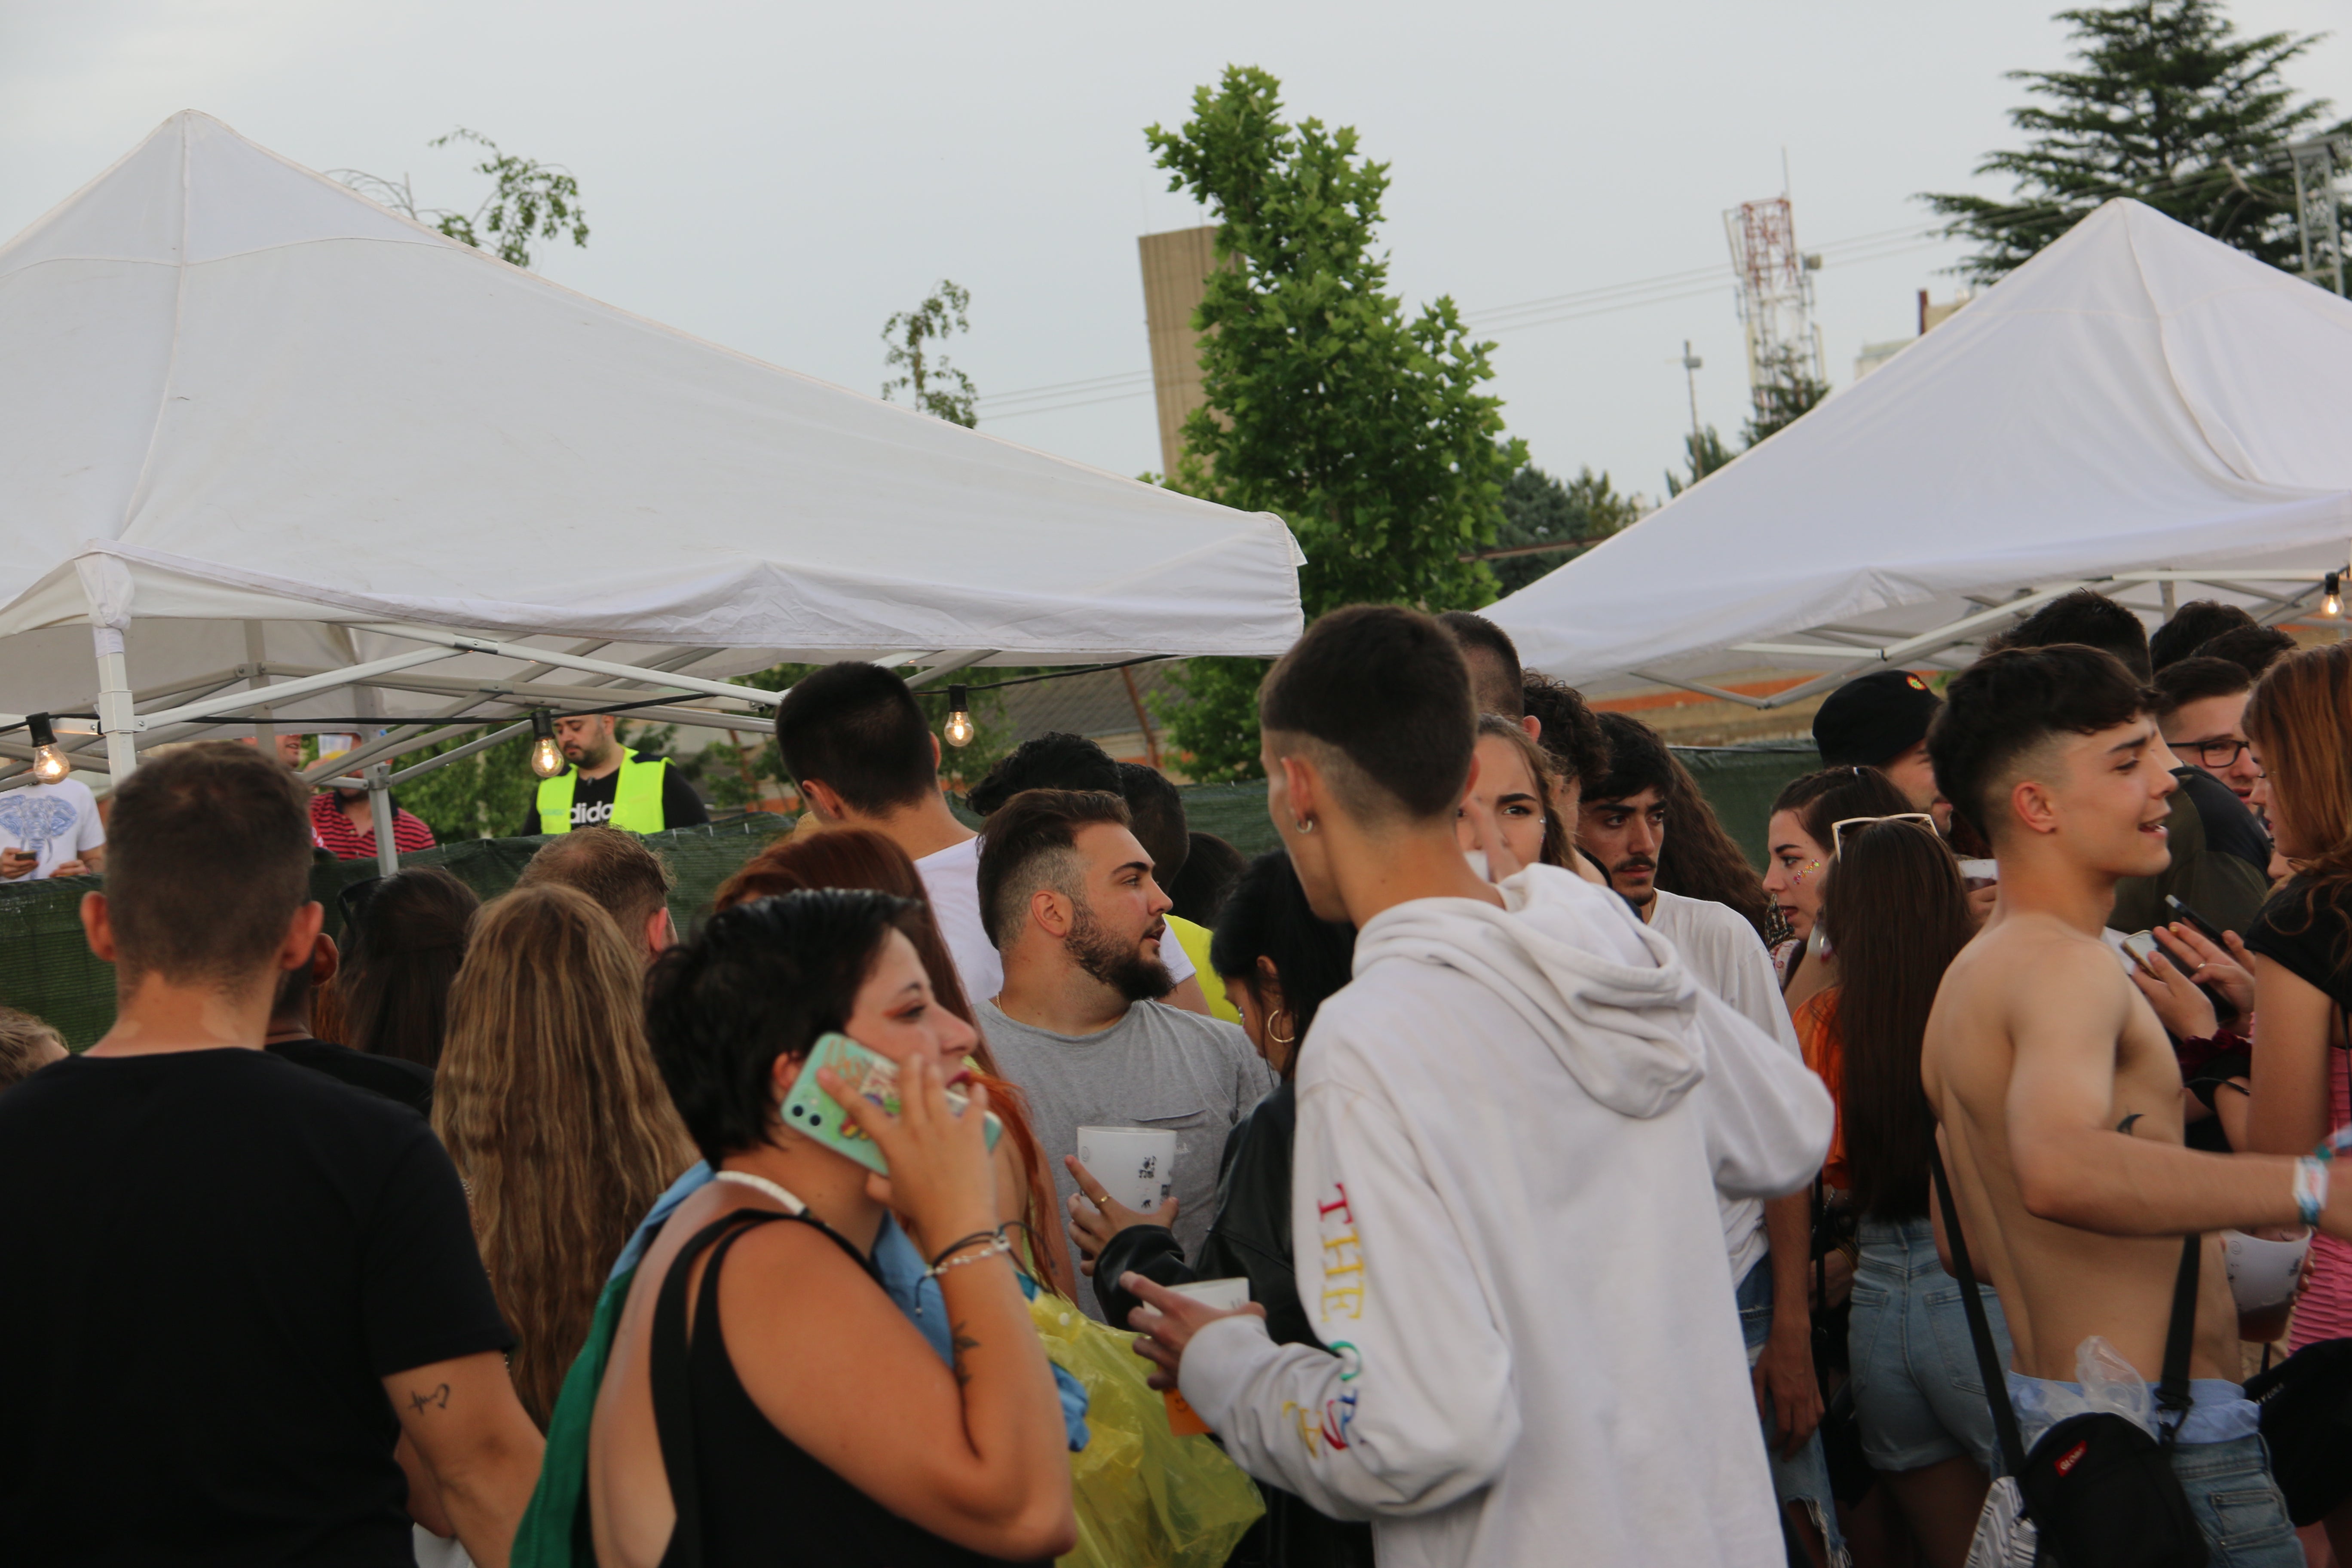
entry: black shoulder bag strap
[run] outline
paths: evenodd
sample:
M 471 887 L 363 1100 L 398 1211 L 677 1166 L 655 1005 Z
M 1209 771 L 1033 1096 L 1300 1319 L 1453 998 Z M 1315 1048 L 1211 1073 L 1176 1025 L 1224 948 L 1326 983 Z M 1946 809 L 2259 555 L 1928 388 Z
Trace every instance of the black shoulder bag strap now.
M 1980 1374 L 1985 1388 L 2005 1471 L 2013 1478 L 2023 1476 L 2025 1453 L 1997 1349 L 1992 1339 L 1937 1142 L 1931 1133 L 1928 1147 L 1930 1167 L 1943 1218 L 1947 1246 L 1961 1286 L 1961 1297 Z
M 2156 1405 L 2171 1418 L 2161 1423 L 2160 1441 L 2168 1449 L 2175 1441 L 2192 1403 L 2189 1367 L 2194 1331 L 2203 1238 L 2201 1235 L 2193 1233 L 2183 1238 L 2183 1250 L 2177 1275 L 2159 1384 L 2156 1394 Z
M 658 1443 L 677 1518 L 661 1562 L 662 1568 L 699 1568 L 703 1561 L 699 1490 L 690 1399 L 686 1303 L 688 1281 L 696 1258 L 726 1233 L 739 1234 L 766 1221 L 796 1217 L 779 1213 L 738 1208 L 721 1216 L 691 1237 L 674 1258 L 657 1298 L 650 1341 L 649 1376 Z M 715 1258 L 708 1273 L 709 1283 L 716 1284 L 719 1259 Z

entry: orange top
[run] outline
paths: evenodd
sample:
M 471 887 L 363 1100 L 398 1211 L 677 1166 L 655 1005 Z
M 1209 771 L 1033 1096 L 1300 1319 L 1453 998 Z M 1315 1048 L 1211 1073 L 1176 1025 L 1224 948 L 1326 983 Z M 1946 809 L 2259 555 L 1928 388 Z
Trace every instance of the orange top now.
M 1851 1191 L 1852 1180 L 1845 1155 L 1843 1104 L 1843 1044 L 1836 1021 L 1835 987 L 1818 992 L 1797 1009 L 1792 1017 L 1806 1064 L 1820 1077 L 1831 1094 L 1836 1110 L 1832 1136 L 1822 1173 L 1826 1185 Z

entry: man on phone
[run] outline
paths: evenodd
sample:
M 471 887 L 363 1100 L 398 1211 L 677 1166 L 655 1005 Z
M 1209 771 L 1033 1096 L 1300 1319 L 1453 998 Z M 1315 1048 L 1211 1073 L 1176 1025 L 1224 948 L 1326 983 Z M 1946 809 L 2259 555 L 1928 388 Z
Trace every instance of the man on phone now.
M 1943 792 L 1990 838 L 2000 868 L 2001 900 L 1990 922 L 1945 973 L 1925 1037 L 1922 1065 L 1974 1266 L 1999 1294 L 2016 1351 L 2009 1389 L 2029 1447 L 2047 1426 L 2086 1340 L 2099 1335 L 2153 1384 L 2161 1369 L 2183 1234 L 2206 1233 L 2189 1366 L 2193 1399 L 2169 1455 L 2208 1541 L 2228 1541 L 2230 1563 L 2300 1565 L 2303 1553 L 2268 1473 L 2256 1408 L 2238 1388 L 2237 1319 L 2216 1230 L 2317 1222 L 2330 1236 L 2352 1235 L 2352 1191 L 2330 1191 L 2324 1164 L 2280 1156 L 2212 1154 L 2184 1148 L 2180 1075 L 2164 1030 L 2101 936 L 2119 881 L 2158 876 L 2168 858 L 2166 825 L 2177 783 L 2164 764 L 2146 689 L 2113 656 L 2084 646 L 2056 646 L 1994 653 L 1953 681 L 1929 743 Z
M 1334 1517 L 1371 1520 L 1377 1558 L 1389 1564 L 1592 1563 L 1778 1568 L 1786 1563 L 1717 1223 L 1717 1186 L 1761 1198 L 1794 1190 L 1820 1165 L 1831 1131 L 1829 1096 L 1796 1058 L 1696 985 L 1669 943 L 1630 916 L 1623 901 L 1559 868 L 1530 866 L 1498 887 L 1478 878 L 1457 847 L 1454 817 L 1475 768 L 1470 682 L 1451 638 L 1433 619 L 1399 607 L 1355 606 L 1323 616 L 1276 666 L 1260 691 L 1269 810 L 1316 915 L 1358 925 L 1353 983 L 1323 1004 L 1299 1061 L 1293 1198 L 1299 1292 L 1320 1344 L 1274 1345 L 1258 1316 L 1214 1310 L 1129 1273 L 1144 1347 L 1243 1467 Z

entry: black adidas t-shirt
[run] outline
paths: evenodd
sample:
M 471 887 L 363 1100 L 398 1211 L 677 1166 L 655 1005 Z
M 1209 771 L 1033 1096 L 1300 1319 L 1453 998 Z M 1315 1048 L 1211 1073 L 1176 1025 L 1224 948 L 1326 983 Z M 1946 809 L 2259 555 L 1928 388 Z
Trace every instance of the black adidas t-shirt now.
M 614 806 L 621 773 L 618 769 L 601 778 L 576 777 L 570 815 L 572 828 L 608 825 Z M 709 812 L 683 773 L 675 765 L 663 766 L 662 798 L 666 829 L 708 823 Z M 544 832 L 533 795 L 533 805 L 517 836 L 536 837 Z
M 0 1096 L 0 1556 L 11 1564 L 413 1564 L 404 1479 L 394 1458 L 399 1426 L 381 1380 L 391 1373 L 511 1344 L 476 1250 L 462 1189 L 445 1151 L 416 1112 L 257 1049 L 228 1049 L 58 1062 Z

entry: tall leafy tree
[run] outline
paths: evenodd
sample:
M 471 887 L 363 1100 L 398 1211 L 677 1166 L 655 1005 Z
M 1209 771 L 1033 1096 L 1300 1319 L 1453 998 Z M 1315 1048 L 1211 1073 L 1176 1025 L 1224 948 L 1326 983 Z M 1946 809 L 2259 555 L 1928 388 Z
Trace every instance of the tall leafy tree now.
M 1686 471 L 1680 476 L 1668 472 L 1664 480 L 1669 497 L 1678 495 L 1711 473 L 1727 465 L 1737 454 L 1727 446 L 1713 426 L 1709 424 L 1704 429 L 1685 437 Z
M 1196 318 L 1206 405 L 1188 419 L 1178 486 L 1245 510 L 1276 511 L 1291 526 L 1307 558 L 1299 578 L 1308 616 L 1346 603 L 1375 601 L 1438 605 L 1484 603 L 1493 595 L 1492 574 L 1463 556 L 1490 544 L 1502 520 L 1501 485 L 1525 459 L 1524 444 L 1504 437 L 1499 399 L 1478 390 L 1491 376 L 1490 344 L 1471 340 L 1450 297 L 1437 300 L 1409 319 L 1387 288 L 1387 256 L 1374 247 L 1389 170 L 1359 155 L 1354 130 L 1285 121 L 1278 80 L 1257 68 L 1228 67 L 1217 85 L 1196 89 L 1191 120 L 1173 132 L 1154 124 L 1146 134 L 1172 190 L 1187 191 L 1216 215 L 1218 260 Z M 1257 773 L 1254 691 L 1264 666 L 1256 660 L 1198 659 L 1187 668 L 1184 700 L 1171 714 L 1172 737 L 1195 778 L 1227 779 Z
M 1962 269 L 1978 281 L 1995 280 L 2031 258 L 2105 200 L 2127 195 L 2278 267 L 2299 267 L 2292 168 L 2284 146 L 2329 129 L 2326 100 L 2299 100 L 2280 73 L 2319 39 L 2279 32 L 2242 37 L 2219 0 L 2135 0 L 2123 5 L 2067 9 L 2057 16 L 2071 26 L 2078 70 L 2011 72 L 2036 101 L 2011 110 L 2011 121 L 2030 138 L 2023 148 L 1987 155 L 1975 172 L 2010 177 L 2016 190 L 2009 202 L 1965 194 L 1930 194 L 1922 198 L 1980 247 Z
M 883 383 L 882 396 L 889 401 L 895 392 L 907 391 L 915 409 L 966 427 L 976 426 L 977 389 L 966 374 L 953 366 L 935 346 L 956 331 L 968 331 L 969 292 L 951 280 L 943 279 L 915 310 L 893 313 L 883 330 L 887 366 L 901 373 Z
M 366 195 L 471 247 L 485 248 L 485 234 L 492 237 L 500 258 L 526 269 L 533 265 L 532 241 L 570 237 L 576 247 L 584 247 L 590 236 L 575 178 L 567 168 L 507 153 L 482 133 L 460 127 L 427 143 L 436 149 L 459 141 L 479 144 L 488 153 L 473 171 L 492 177 L 492 189 L 471 213 L 418 205 L 407 175 L 397 182 L 351 168 L 331 172 L 334 178 Z
M 1639 520 L 1642 506 L 1633 498 L 1616 491 L 1607 473 L 1596 474 L 1588 467 L 1566 482 L 1531 464 L 1517 470 L 1502 488 L 1501 502 L 1506 519 L 1496 532 L 1496 546 L 1506 549 L 1567 541 L 1560 552 L 1506 557 L 1486 562 L 1502 593 L 1517 592 L 1559 566 L 1578 548 L 1587 547 Z

